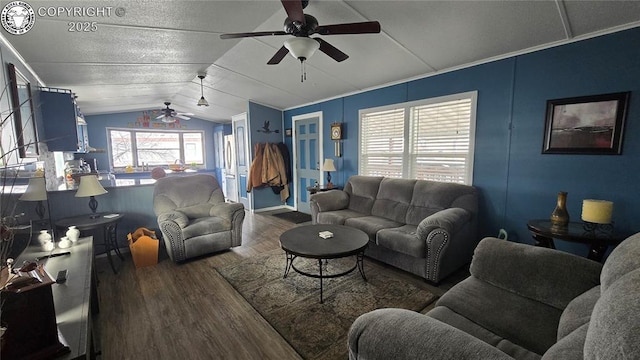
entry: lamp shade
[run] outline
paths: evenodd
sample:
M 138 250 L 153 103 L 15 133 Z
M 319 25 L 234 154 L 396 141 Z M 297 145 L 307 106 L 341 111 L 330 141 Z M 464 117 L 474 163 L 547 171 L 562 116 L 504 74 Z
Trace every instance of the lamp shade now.
M 305 37 L 294 37 L 285 41 L 284 45 L 286 49 L 288 49 L 292 56 L 297 59 L 309 59 L 315 52 L 319 48 L 320 44 L 315 40 L 311 38 Z
M 24 194 L 18 200 L 25 201 L 42 201 L 47 200 L 47 194 L 46 190 L 45 177 L 35 177 L 29 179 L 28 185 L 26 190 Z
M 74 197 L 87 197 L 105 194 L 107 192 L 100 183 L 96 175 L 87 175 L 80 177 L 80 183 L 77 191 Z
M 604 200 L 585 199 L 583 202 L 582 213 L 581 217 L 583 221 L 592 223 L 601 224 L 609 224 L 611 223 L 613 207 L 613 202 Z
M 333 159 L 325 159 L 322 169 L 322 171 L 336 171 L 336 168 Z
M 197 103 L 197 106 L 209 106 L 209 105 L 208 101 L 203 97 L 205 96 L 202 96 Z

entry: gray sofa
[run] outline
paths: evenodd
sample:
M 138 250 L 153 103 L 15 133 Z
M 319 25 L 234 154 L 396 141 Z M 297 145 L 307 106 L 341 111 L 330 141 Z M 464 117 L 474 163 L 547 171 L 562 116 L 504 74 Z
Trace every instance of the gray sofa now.
M 240 246 L 242 241 L 242 228 L 245 215 L 244 206 L 238 203 L 226 203 L 222 191 L 217 180 L 214 176 L 206 174 L 198 174 L 186 176 L 172 176 L 158 179 L 155 184 L 153 198 L 153 207 L 163 238 L 168 255 L 175 262 L 181 262 L 187 259 L 227 249 L 236 246 Z
M 372 311 L 361 316 L 351 325 L 348 342 L 350 359 L 545 359 L 573 360 L 578 359 L 640 359 L 640 232 L 624 241 L 610 255 L 603 266 L 599 263 L 560 251 L 488 238 L 481 241 L 475 252 L 471 267 L 471 276 L 448 291 L 426 315 L 401 309 L 384 309 Z
M 369 235 L 370 242 L 365 255 L 389 264 L 422 277 L 436 283 L 457 269 L 470 262 L 474 248 L 479 240 L 477 236 L 477 210 L 478 204 L 477 193 L 475 187 L 458 184 L 428 181 L 362 176 L 352 176 L 348 180 L 343 190 L 333 190 L 314 194 L 309 198 L 313 224 L 337 224 L 350 226 L 362 230 Z

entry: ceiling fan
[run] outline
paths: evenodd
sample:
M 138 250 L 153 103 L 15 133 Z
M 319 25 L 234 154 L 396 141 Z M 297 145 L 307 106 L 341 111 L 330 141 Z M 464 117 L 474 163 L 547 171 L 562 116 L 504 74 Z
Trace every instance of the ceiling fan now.
M 195 115 L 192 113 L 181 113 L 177 112 L 169 107 L 171 103 L 167 101 L 163 103 L 165 104 L 166 108 L 159 110 L 163 113 L 155 119 L 159 119 L 163 122 L 168 123 L 174 123 L 177 119 L 186 120 L 190 120 L 190 116 Z
M 304 14 L 303 10 L 308 4 L 309 0 L 281 0 L 288 17 L 284 20 L 284 31 L 271 31 L 240 33 L 228 33 L 219 35 L 221 39 L 267 36 L 291 35 L 295 37 L 287 40 L 284 44 L 266 64 L 273 65 L 278 64 L 289 53 L 303 63 L 318 49 L 338 62 L 346 60 L 349 56 L 333 46 L 326 41 L 318 37 L 310 38 L 312 34 L 327 35 L 377 33 L 381 31 L 380 23 L 376 21 L 327 25 L 320 26 L 317 19 L 311 15 Z

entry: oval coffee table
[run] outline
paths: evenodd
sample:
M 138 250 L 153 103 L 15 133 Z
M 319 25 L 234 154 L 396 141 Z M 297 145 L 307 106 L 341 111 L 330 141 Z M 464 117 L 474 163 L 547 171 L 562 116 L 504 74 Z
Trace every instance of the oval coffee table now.
M 280 237 L 281 248 L 286 252 L 286 266 L 283 278 L 286 278 L 291 268 L 302 275 L 320 279 L 320 303 L 323 303 L 323 278 L 333 278 L 346 275 L 358 268 L 363 279 L 367 281 L 364 271 L 363 263 L 364 251 L 368 244 L 369 239 L 367 234 L 358 229 L 341 225 L 317 225 L 305 225 L 293 228 L 283 233 Z M 335 274 L 323 274 L 322 264 L 323 260 L 347 257 L 356 254 L 356 264 L 351 268 L 343 272 Z M 307 258 L 318 259 L 319 273 L 309 273 L 296 268 L 293 263 L 297 256 Z M 323 231 L 329 231 L 333 233 L 333 237 L 324 239 L 318 234 Z

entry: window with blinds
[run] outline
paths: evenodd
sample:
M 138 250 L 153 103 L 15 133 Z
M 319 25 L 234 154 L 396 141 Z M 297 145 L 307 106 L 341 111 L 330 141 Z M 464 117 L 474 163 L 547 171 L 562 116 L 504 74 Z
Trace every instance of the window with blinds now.
M 448 96 L 360 111 L 360 147 L 359 174 L 364 175 L 417 179 L 472 184 L 475 114 L 477 91 Z

